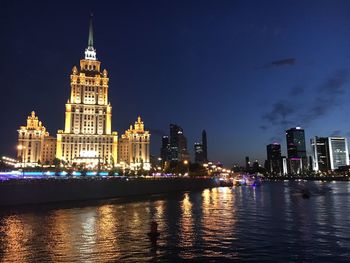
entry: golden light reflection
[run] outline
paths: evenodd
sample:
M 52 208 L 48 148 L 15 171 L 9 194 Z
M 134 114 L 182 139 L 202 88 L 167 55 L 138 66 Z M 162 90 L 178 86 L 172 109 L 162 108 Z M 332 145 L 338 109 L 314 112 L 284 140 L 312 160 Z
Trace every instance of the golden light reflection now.
M 24 225 L 22 221 L 16 216 L 10 216 L 2 222 L 2 226 L 0 228 L 0 233 L 6 234 L 0 238 L 1 244 L 2 249 L 4 253 L 0 258 L 2 262 L 24 262 L 29 260 L 27 258 L 30 252 L 24 249 L 26 242 L 30 239 L 29 236 L 31 233 L 31 231 L 26 230 Z
M 119 222 L 117 219 L 116 213 L 115 206 L 111 205 L 104 205 L 98 208 L 98 216 L 99 220 L 97 222 L 97 230 L 96 234 L 97 236 L 97 251 L 102 254 L 106 256 L 104 259 L 112 260 L 112 258 L 107 258 L 110 251 L 115 251 L 113 257 L 120 256 L 120 244 L 115 236 L 119 227 Z
M 179 243 L 180 247 L 186 248 L 190 248 L 194 245 L 195 237 L 194 229 L 193 214 L 192 208 L 193 204 L 190 200 L 189 195 L 188 193 L 185 193 L 183 199 L 181 203 L 181 207 L 182 213 L 180 219 L 180 232 L 179 236 L 180 238 Z M 185 259 L 188 259 L 193 257 L 193 255 L 184 253 L 181 253 L 181 257 Z
M 205 244 L 204 247 L 209 248 L 203 251 L 203 256 L 222 256 L 218 250 L 210 246 L 210 244 L 221 242 L 230 242 L 234 239 L 234 235 L 236 227 L 236 214 L 234 202 L 234 195 L 231 188 L 225 187 L 221 187 L 208 190 L 204 190 L 202 194 L 203 199 L 202 206 L 202 225 L 203 233 L 202 237 Z

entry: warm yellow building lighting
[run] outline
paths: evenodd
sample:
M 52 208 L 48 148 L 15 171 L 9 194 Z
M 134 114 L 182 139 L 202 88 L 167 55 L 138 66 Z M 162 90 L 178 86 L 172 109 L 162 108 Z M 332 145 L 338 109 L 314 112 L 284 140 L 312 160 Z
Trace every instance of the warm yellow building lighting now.
M 66 104 L 65 123 L 64 131 L 59 131 L 57 135 L 57 149 L 56 154 L 58 158 L 65 161 L 67 166 L 80 165 L 94 169 L 101 166 L 109 167 L 116 165 L 118 156 L 118 137 L 117 133 L 111 131 L 112 108 L 108 100 L 108 83 L 109 81 L 107 69 L 101 72 L 101 62 L 96 59 L 96 51 L 93 46 L 92 24 L 90 24 L 89 38 L 88 47 L 85 51 L 85 58 L 80 60 L 80 69 L 74 66 L 70 77 L 71 81 L 71 91 L 70 98 Z
M 40 164 L 48 163 L 52 163 L 55 157 L 56 149 L 56 139 L 50 136 L 46 129 L 39 120 L 34 111 L 32 111 L 30 116 L 27 117 L 27 126 L 21 126 L 18 132 L 18 136 L 17 157 L 19 162 L 17 165 L 21 167 L 30 166 L 34 167 Z
M 133 170 L 137 170 L 141 169 L 146 170 L 150 170 L 150 147 L 149 149 L 150 141 L 150 135 L 149 131 L 144 131 L 144 123 L 139 116 L 136 122 L 135 121 L 134 128 L 131 124 L 129 129 L 125 131 L 125 132 L 121 137 L 119 144 L 119 162 L 123 162 L 126 164 L 126 168 L 129 168 Z

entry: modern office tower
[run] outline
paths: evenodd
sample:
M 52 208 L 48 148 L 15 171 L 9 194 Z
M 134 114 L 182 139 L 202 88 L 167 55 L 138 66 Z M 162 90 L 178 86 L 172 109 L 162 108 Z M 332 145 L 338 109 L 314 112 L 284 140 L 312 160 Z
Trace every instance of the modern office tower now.
M 349 157 L 348 150 L 347 139 L 343 137 L 316 137 L 311 140 L 311 145 L 313 153 L 313 167 L 314 171 L 318 171 L 325 172 L 332 170 L 332 171 L 338 169 L 339 167 L 349 165 Z
M 297 128 L 292 128 L 286 131 L 286 135 L 287 147 L 288 158 L 289 172 L 292 174 L 298 174 L 306 170 L 307 168 L 307 161 L 305 141 L 305 134 L 304 129 L 299 128 L 301 127 L 295 127 Z
M 198 142 L 194 144 L 195 159 L 195 163 L 202 164 L 204 163 L 204 148 L 202 143 L 198 143 Z
M 327 172 L 331 169 L 330 164 L 329 154 L 328 139 L 327 137 L 315 137 L 310 140 L 311 142 L 311 147 L 313 155 L 313 159 L 312 164 L 314 172 L 315 171 Z
M 250 161 L 248 156 L 246 156 L 245 159 L 245 164 L 246 170 L 249 170 L 250 168 Z
M 189 157 L 187 149 L 187 140 L 183 133 L 183 129 L 179 126 L 175 124 L 170 124 L 170 157 L 171 161 L 178 161 L 189 160 Z
M 130 128 L 120 137 L 118 150 L 119 162 L 124 169 L 128 168 L 132 170 L 140 170 L 138 169 L 150 170 L 150 135 L 149 131 L 145 131 L 143 122 L 139 116 L 137 120 L 134 125 L 135 126 L 130 125 Z
M 206 163 L 208 162 L 207 145 L 207 137 L 206 130 L 203 130 L 202 133 L 202 140 L 203 156 L 203 162 Z
M 342 166 L 350 165 L 349 164 L 349 155 L 348 148 L 347 139 L 343 137 L 328 137 L 329 152 L 330 166 L 331 170 L 335 170 Z
M 39 120 L 34 111 L 32 111 L 30 116 L 27 117 L 27 126 L 21 126 L 18 132 L 18 137 L 17 156 L 19 161 L 18 166 L 23 167 L 29 166 L 33 167 L 40 164 L 51 163 L 55 157 L 54 149 L 55 150 L 56 139 L 50 136 L 46 129 Z
M 267 145 L 267 167 L 266 167 L 269 173 L 277 174 L 281 174 L 283 171 L 281 152 L 281 145 L 277 143 L 275 143 Z
M 117 132 L 112 132 L 112 107 L 108 100 L 108 84 L 109 80 L 107 70 L 101 71 L 101 62 L 96 59 L 96 51 L 93 45 L 93 34 L 92 19 L 90 19 L 88 46 L 85 51 L 85 58 L 80 60 L 80 69 L 74 66 L 70 77 L 71 81 L 70 85 L 71 89 L 70 97 L 66 103 L 65 122 L 65 130 L 58 130 L 56 157 L 68 165 L 81 165 L 88 168 L 93 168 L 99 166 L 111 167 L 117 163 L 118 141 L 118 137 Z
M 162 139 L 162 144 L 161 149 L 160 156 L 162 160 L 161 160 L 163 164 L 168 161 L 170 160 L 170 154 L 171 154 L 170 150 L 170 146 L 169 137 L 167 136 L 163 136 Z

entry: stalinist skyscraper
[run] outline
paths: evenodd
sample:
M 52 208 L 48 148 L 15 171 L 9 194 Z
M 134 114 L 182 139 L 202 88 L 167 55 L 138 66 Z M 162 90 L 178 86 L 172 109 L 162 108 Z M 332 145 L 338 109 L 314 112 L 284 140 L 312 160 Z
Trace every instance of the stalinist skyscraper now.
M 69 165 L 83 165 L 87 167 L 95 168 L 99 165 L 112 167 L 117 163 L 118 143 L 118 137 L 117 133 L 111 131 L 112 108 L 108 100 L 108 74 L 106 68 L 101 72 L 101 62 L 97 60 L 93 40 L 93 33 L 92 18 L 91 16 L 89 31 L 88 46 L 85 51 L 85 58 L 80 60 L 80 69 L 74 66 L 70 77 L 71 81 L 70 85 L 71 89 L 70 97 L 66 103 L 65 120 L 65 126 L 64 130 L 59 130 L 57 136 L 57 144 L 56 157 Z

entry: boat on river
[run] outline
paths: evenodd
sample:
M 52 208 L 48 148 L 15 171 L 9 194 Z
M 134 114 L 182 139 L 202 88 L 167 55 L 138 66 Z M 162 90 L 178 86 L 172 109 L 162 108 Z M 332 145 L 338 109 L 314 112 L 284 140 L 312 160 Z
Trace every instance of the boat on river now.
M 259 186 L 262 184 L 262 180 L 263 176 L 259 174 L 238 174 L 233 180 L 233 185 L 237 186 L 241 186 L 245 185 L 250 186 Z

